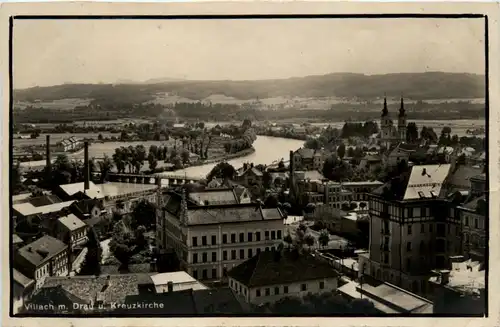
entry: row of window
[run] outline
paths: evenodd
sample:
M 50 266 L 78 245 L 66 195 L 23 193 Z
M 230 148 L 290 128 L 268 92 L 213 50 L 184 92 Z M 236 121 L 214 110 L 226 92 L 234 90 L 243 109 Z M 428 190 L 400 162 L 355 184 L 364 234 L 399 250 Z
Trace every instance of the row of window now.
M 245 240 L 245 233 L 230 233 L 230 243 L 238 243 L 249 242 L 265 240 L 277 240 L 282 239 L 282 230 L 265 231 L 263 238 L 261 232 L 248 232 Z M 209 245 L 207 236 L 201 236 L 201 243 L 198 242 L 198 237 L 194 236 L 196 237 L 192 237 L 192 242 L 191 246 L 195 247 L 198 246 L 205 246 Z M 217 239 L 216 235 L 211 235 L 210 240 L 210 245 L 217 245 Z M 228 234 L 222 234 L 222 244 L 228 244 Z
M 264 288 L 264 294 L 262 294 L 262 290 L 257 288 L 256 292 L 256 296 L 258 297 L 265 296 L 270 296 L 271 294 L 271 288 Z M 281 294 L 281 286 L 277 286 L 273 288 L 273 295 L 277 295 Z M 307 291 L 308 287 L 307 284 L 303 283 L 300 287 L 300 290 L 303 292 Z M 289 290 L 288 286 L 283 286 L 283 290 L 282 294 L 288 294 Z M 325 285 L 324 281 L 320 281 L 319 284 L 319 289 L 324 289 Z
M 245 257 L 245 250 L 240 248 L 239 253 L 235 250 L 228 251 L 224 250 L 222 253 L 222 261 L 233 260 L 242 260 L 252 258 L 254 255 L 253 249 L 247 249 L 247 257 Z M 192 253 L 192 263 L 195 264 L 199 263 L 199 258 L 198 253 Z M 204 252 L 201 257 L 201 262 L 204 263 L 210 262 L 208 260 L 208 253 Z M 211 252 L 211 262 L 217 262 L 217 252 Z M 274 251 L 276 247 L 272 246 L 273 247 L 266 247 L 264 251 Z M 261 252 L 261 248 L 257 248 L 255 254 L 259 254 Z M 239 255 L 237 258 L 237 253 Z
M 446 224 L 437 224 L 436 226 L 436 230 L 437 236 L 442 236 L 442 237 L 446 236 L 445 225 Z M 384 221 L 384 223 L 381 227 L 381 232 L 384 233 L 389 233 L 390 231 L 390 226 L 388 221 Z M 447 225 L 448 233 L 449 234 L 451 234 L 453 229 L 456 236 L 460 232 L 458 227 L 455 227 L 450 224 Z M 413 225 L 408 223 L 407 228 L 407 235 L 412 235 L 413 233 Z M 426 227 L 425 229 L 426 224 L 422 223 L 421 225 L 420 223 L 420 233 L 425 233 L 426 231 Z M 428 232 L 431 233 L 433 232 L 433 223 L 430 223 L 428 228 Z
M 477 218 L 475 218 L 473 219 L 474 223 L 474 228 L 479 228 L 479 219 Z M 470 217 L 466 216 L 464 218 L 464 225 L 469 227 L 469 218 Z

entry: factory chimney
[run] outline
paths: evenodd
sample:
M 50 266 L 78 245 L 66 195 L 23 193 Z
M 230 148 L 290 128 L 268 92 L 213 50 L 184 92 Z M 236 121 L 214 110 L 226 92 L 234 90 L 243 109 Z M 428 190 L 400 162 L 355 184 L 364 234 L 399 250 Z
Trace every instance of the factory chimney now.
M 88 148 L 88 141 L 85 141 L 84 144 L 84 194 L 89 189 L 90 185 L 89 186 L 90 180 L 90 176 Z
M 51 162 L 50 143 L 50 134 L 46 135 L 46 168 L 45 166 L 47 176 L 47 180 L 50 180 L 51 172 Z

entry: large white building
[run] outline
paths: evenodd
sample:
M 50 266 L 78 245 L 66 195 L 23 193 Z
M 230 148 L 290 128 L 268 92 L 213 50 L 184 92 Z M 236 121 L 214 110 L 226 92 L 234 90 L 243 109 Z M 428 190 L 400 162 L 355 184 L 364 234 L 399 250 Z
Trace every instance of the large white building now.
M 204 203 L 194 201 L 184 193 L 180 194 L 169 191 L 163 200 L 161 213 L 158 217 L 157 226 L 157 243 L 160 249 L 174 248 L 181 262 L 181 268 L 185 270 L 196 279 L 205 280 L 221 280 L 230 269 L 262 251 L 271 250 L 277 247 L 281 243 L 284 236 L 284 217 L 279 208 L 265 209 L 254 203 L 228 203 L 225 196 L 223 203 L 218 203 L 219 192 L 207 192 L 203 197 Z M 212 194 L 214 198 L 208 199 L 208 194 Z M 198 191 L 196 198 L 201 197 Z

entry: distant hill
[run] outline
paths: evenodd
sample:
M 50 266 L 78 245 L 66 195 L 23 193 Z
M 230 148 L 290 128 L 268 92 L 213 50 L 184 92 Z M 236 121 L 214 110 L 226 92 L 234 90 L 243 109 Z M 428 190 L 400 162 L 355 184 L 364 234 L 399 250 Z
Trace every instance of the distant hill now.
M 397 97 L 402 96 L 418 100 L 435 99 L 450 99 L 481 98 L 485 96 L 484 75 L 459 73 L 427 72 L 429 73 L 405 73 L 374 75 L 370 75 L 347 73 L 337 73 L 284 79 L 245 81 L 199 81 L 163 79 L 154 79 L 140 83 L 106 84 L 68 84 L 46 87 L 36 87 L 14 91 L 14 97 L 16 101 L 23 101 L 32 102 L 36 100 L 47 101 L 69 98 L 79 98 L 92 99 L 96 102 L 139 103 L 152 100 L 158 92 L 168 92 L 179 96 L 195 100 L 201 100 L 216 94 L 243 100 L 271 98 L 280 96 L 291 97 L 315 98 L 320 97 L 335 97 L 369 99 L 380 97 L 385 94 L 389 97 Z

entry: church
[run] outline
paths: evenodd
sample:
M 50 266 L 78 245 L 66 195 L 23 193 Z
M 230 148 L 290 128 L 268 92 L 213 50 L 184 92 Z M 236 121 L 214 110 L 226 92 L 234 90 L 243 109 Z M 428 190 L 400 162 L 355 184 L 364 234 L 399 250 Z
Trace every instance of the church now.
M 407 117 L 405 111 L 403 98 L 401 98 L 401 102 L 398 117 L 398 123 L 397 128 L 394 124 L 389 113 L 387 106 L 387 100 L 384 96 L 384 106 L 382 112 L 380 126 L 381 131 L 380 134 L 380 145 L 390 149 L 391 145 L 406 141 Z

